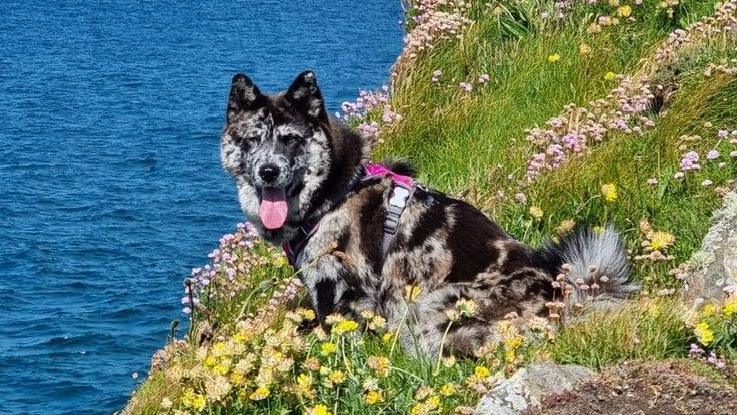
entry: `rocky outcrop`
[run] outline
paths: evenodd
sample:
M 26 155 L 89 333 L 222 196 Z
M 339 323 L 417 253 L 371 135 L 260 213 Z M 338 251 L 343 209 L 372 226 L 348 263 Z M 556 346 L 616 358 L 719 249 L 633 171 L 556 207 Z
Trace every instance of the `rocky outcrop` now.
M 533 364 L 516 372 L 513 376 L 500 382 L 479 401 L 475 411 L 475 415 L 511 415 L 518 414 L 525 410 L 539 406 L 545 396 L 571 390 L 585 383 L 594 379 L 594 372 L 586 367 L 575 365 L 563 365 L 547 362 Z
M 685 266 L 686 295 L 689 300 L 696 301 L 713 299 L 720 300 L 728 293 L 737 292 L 737 193 L 733 190 L 725 196 L 722 208 L 714 213 L 712 226 L 703 240 L 700 250 L 695 253 Z

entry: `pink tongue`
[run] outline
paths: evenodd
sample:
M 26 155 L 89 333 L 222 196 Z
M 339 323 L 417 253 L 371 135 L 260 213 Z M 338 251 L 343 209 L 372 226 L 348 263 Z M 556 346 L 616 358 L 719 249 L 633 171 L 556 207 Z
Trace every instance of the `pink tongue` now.
M 285 197 L 285 193 L 283 189 L 273 188 L 268 187 L 263 189 L 262 194 L 262 201 L 260 205 L 260 217 L 263 224 L 267 229 L 277 229 L 282 227 L 286 220 L 288 209 Z

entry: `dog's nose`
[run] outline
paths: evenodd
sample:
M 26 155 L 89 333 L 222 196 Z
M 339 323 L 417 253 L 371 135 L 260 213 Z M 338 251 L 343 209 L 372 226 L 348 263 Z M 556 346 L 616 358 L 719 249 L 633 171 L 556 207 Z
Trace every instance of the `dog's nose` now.
M 274 181 L 278 176 L 280 172 L 277 166 L 273 164 L 266 164 L 259 169 L 259 175 L 265 182 L 270 183 Z

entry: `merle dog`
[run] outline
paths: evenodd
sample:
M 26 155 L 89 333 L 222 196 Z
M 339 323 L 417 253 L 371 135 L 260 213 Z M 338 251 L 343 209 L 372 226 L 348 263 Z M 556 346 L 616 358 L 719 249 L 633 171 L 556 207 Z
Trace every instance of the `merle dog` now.
M 405 162 L 386 163 L 387 174 L 366 174 L 370 143 L 327 113 L 314 73 L 308 71 L 300 74 L 284 93 L 264 95 L 245 74 L 233 77 L 227 108 L 226 124 L 221 135 L 221 163 L 234 179 L 243 211 L 266 241 L 289 247 L 295 267 L 303 268 L 301 275 L 319 319 L 336 312 L 352 315 L 368 310 L 383 316 L 392 328 L 399 331 L 402 344 L 412 352 L 423 354 L 437 353 L 450 318 L 447 312 L 461 300 L 473 300 L 476 310 L 450 325 L 443 350 L 468 355 L 496 336 L 493 324 L 513 312 L 522 317 L 543 314 L 546 302 L 561 294 L 555 279 L 567 263 L 568 279 L 605 280 L 607 298 L 624 298 L 636 288 L 629 280 L 627 255 L 618 233 L 610 229 L 599 232 L 580 230 L 538 251 L 512 238 L 472 205 L 412 183 L 395 204 L 391 202 L 399 179 L 413 174 Z M 408 300 L 405 296 L 407 286 L 419 287 L 418 297 Z

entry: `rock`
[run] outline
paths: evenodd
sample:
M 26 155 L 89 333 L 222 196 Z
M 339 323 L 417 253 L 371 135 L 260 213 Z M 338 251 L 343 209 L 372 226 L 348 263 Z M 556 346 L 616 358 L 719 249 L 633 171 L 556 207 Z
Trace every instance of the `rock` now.
M 638 414 L 657 415 L 732 415 L 737 414 L 737 392 L 731 382 L 729 372 L 710 370 L 704 363 L 697 363 L 689 358 L 663 361 L 632 361 L 605 368 L 594 380 L 575 390 L 543 399 L 542 406 L 528 412 L 537 415 L 634 415 Z
M 725 195 L 722 208 L 715 212 L 713 216 L 713 225 L 704 238 L 700 250 L 693 254 L 686 264 L 686 297 L 691 301 L 712 300 L 722 300 L 727 292 L 737 292 L 737 193 L 733 190 Z
M 575 365 L 563 365 L 547 362 L 533 364 L 516 372 L 511 378 L 502 381 L 480 400 L 475 411 L 475 415 L 511 415 L 518 414 L 526 409 L 539 406 L 543 398 L 548 395 L 567 391 L 594 379 L 594 372 L 586 367 Z

